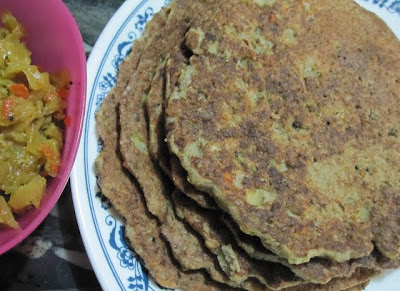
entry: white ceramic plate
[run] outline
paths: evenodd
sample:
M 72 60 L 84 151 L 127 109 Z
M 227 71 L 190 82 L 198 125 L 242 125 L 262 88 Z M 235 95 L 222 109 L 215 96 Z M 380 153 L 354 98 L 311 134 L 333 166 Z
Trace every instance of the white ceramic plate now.
M 110 203 L 100 192 L 96 184 L 96 179 L 94 171 L 94 161 L 101 147 L 95 128 L 95 112 L 111 88 L 115 85 L 117 76 L 117 68 L 129 51 L 133 41 L 142 33 L 146 23 L 163 5 L 167 5 L 170 0 L 127 0 L 114 15 L 100 36 L 91 54 L 87 64 L 88 84 L 86 112 L 83 134 L 75 164 L 71 176 L 71 184 L 76 214 L 81 233 L 86 249 L 95 272 L 104 290 L 157 290 L 161 289 L 147 275 L 146 271 L 140 264 L 135 254 L 129 251 L 123 237 L 124 227 L 124 220 L 115 212 Z M 400 39 L 400 1 L 386 0 L 356 0 L 359 4 L 374 12 L 384 19 Z M 376 279 L 365 290 L 400 290 L 400 271 L 391 271 Z

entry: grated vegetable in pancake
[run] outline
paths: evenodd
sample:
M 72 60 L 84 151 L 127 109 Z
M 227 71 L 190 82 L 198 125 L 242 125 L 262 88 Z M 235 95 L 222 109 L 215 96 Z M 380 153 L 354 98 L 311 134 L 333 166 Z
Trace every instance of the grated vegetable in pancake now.
M 202 25 L 190 28 L 184 43 L 194 54 L 181 72 L 179 81 L 169 99 L 166 112 L 168 145 L 188 173 L 188 179 L 195 187 L 212 195 L 220 208 L 229 213 L 243 232 L 260 237 L 264 246 L 293 264 L 305 263 L 314 257 L 325 257 L 338 262 L 369 255 L 375 246 L 387 257 L 395 259 L 400 255 L 400 183 L 398 179 L 400 146 L 397 134 L 399 108 L 400 43 L 381 20 L 351 1 L 324 1 L 229 1 L 224 3 L 215 15 Z

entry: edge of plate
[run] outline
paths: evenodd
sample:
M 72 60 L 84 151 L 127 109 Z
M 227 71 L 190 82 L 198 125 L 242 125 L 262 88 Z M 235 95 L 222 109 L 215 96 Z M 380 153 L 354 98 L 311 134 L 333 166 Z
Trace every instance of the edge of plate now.
M 86 189 L 82 189 L 82 185 L 86 185 L 84 171 L 84 147 L 85 139 L 83 135 L 80 142 L 75 162 L 71 172 L 71 189 L 75 213 L 82 239 L 92 267 L 101 286 L 105 290 L 125 289 L 123 283 L 119 281 L 112 267 L 112 263 L 104 256 L 98 256 L 104 252 L 99 239 L 95 240 L 89 238 L 93 233 L 97 233 L 93 220 L 88 221 L 85 217 L 87 216 L 86 211 L 90 211 L 89 203 L 84 201 L 87 197 Z M 104 60 L 104 53 L 111 45 L 112 41 L 115 37 L 114 34 L 121 24 L 121 19 L 125 20 L 134 13 L 145 3 L 149 0 L 126 0 L 118 9 L 111 18 L 101 33 L 89 56 L 87 63 L 87 95 L 85 107 L 86 111 L 83 129 L 83 134 L 86 132 L 90 118 L 88 108 L 90 101 L 90 95 L 94 87 L 96 73 Z M 116 278 L 116 281 L 109 280 L 110 277 Z M 107 47 L 103 46 L 106 42 Z M 103 274 L 110 274 L 108 276 Z

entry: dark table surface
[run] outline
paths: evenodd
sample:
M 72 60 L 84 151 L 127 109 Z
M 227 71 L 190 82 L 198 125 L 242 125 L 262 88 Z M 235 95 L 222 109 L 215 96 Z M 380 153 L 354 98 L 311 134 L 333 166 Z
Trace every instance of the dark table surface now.
M 68 183 L 58 202 L 44 221 L 28 238 L 8 252 L 0 256 L 0 290 L 100 290 L 101 288 L 93 271 L 85 250 L 79 231 L 73 207 L 70 184 Z M 124 0 L 63 0 L 74 16 L 79 26 L 84 41 L 87 55 L 89 54 L 98 37 L 106 24 Z

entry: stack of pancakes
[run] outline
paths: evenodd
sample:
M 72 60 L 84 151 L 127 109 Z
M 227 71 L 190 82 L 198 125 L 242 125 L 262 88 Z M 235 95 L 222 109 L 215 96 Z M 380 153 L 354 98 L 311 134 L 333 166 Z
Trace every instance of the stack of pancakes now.
M 400 266 L 400 132 L 400 43 L 382 21 L 352 1 L 309 0 L 305 1 L 267 0 L 176 0 L 149 21 L 142 37 L 134 42 L 132 51 L 121 65 L 117 84 L 104 101 L 96 115 L 98 132 L 104 146 L 96 161 L 99 187 L 126 219 L 126 238 L 156 281 L 164 287 L 192 290 L 223 290 L 239 288 L 249 290 L 361 290 L 378 272 Z

